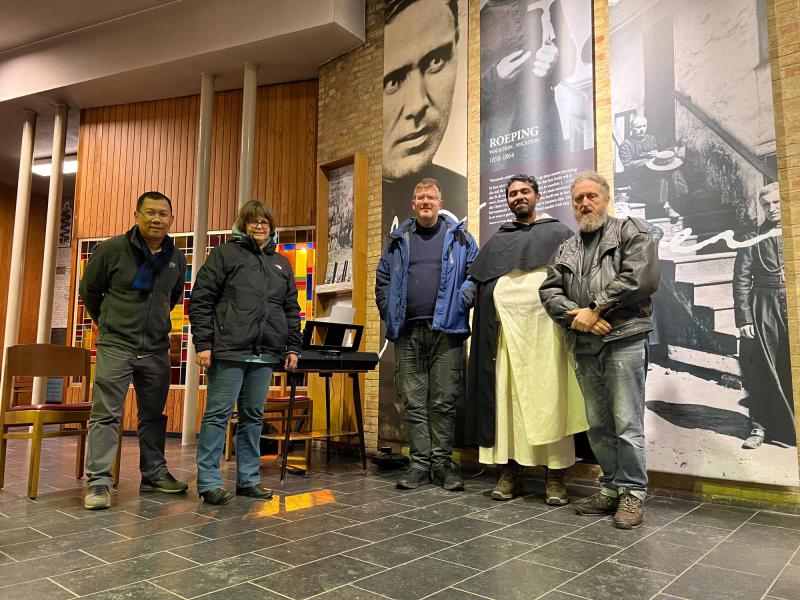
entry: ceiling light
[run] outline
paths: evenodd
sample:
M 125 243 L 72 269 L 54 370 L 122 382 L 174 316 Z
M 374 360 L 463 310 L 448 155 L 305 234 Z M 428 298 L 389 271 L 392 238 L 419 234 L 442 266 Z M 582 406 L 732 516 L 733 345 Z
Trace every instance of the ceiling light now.
M 39 176 L 46 177 L 50 177 L 52 172 L 52 159 L 48 156 L 47 158 L 37 159 L 34 162 L 32 169 L 33 173 Z M 73 174 L 77 172 L 78 163 L 76 155 L 65 156 L 62 171 L 63 174 Z

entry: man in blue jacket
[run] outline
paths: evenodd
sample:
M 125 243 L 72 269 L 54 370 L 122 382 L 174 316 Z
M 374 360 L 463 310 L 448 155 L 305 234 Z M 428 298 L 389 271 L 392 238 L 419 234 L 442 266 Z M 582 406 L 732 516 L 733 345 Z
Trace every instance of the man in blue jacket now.
M 468 311 L 460 302 L 461 290 L 474 284 L 467 280 L 467 271 L 478 252 L 478 246 L 464 224 L 440 213 L 443 203 L 440 186 L 436 180 L 426 177 L 415 186 L 412 207 L 414 214 L 391 233 L 377 269 L 375 293 L 377 306 L 386 327 L 386 338 L 395 344 L 396 375 L 395 383 L 398 396 L 403 403 L 411 457 L 411 466 L 397 482 L 397 488 L 412 489 L 432 481 L 450 491 L 463 490 L 463 482 L 453 467 L 451 458 L 454 432 L 456 403 L 462 387 L 463 343 L 469 334 Z

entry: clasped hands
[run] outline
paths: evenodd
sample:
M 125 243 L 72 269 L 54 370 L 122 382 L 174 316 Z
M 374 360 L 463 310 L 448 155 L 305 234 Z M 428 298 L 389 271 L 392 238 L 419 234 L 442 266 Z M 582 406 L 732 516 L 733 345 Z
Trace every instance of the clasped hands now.
M 599 313 L 588 308 L 583 308 L 570 310 L 566 314 L 573 317 L 571 328 L 584 333 L 591 333 L 598 336 L 604 336 L 611 332 L 612 328 L 608 321 L 602 318 Z

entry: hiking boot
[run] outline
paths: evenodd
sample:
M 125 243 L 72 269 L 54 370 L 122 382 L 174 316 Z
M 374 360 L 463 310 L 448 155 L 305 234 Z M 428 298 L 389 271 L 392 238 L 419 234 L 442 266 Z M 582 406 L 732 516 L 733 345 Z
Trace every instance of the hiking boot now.
M 613 519 L 613 527 L 629 530 L 640 526 L 643 520 L 643 504 L 641 500 L 631 494 L 627 490 L 620 493 L 619 498 L 619 504 Z
M 178 481 L 168 472 L 166 472 L 155 480 L 151 480 L 143 478 L 140 485 L 140 492 L 146 492 L 175 493 L 184 493 L 188 488 L 188 483 Z
M 431 483 L 431 478 L 429 472 L 416 469 L 412 467 L 407 469 L 403 476 L 398 479 L 395 486 L 399 489 L 416 489 L 417 487 Z
M 601 493 L 599 493 L 576 502 L 574 506 L 576 514 L 581 515 L 606 515 L 614 513 L 617 509 L 618 505 L 618 498 L 614 498 Z
M 242 487 L 237 486 L 236 491 L 236 495 L 241 496 L 246 496 L 262 500 L 268 500 L 272 498 L 273 494 L 273 491 L 261 485 L 254 485 Z
M 504 469 L 498 482 L 492 492 L 491 497 L 496 500 L 502 500 L 504 501 L 513 499 L 517 495 L 522 494 L 522 480 L 517 471 L 509 469 Z
M 438 467 L 433 469 L 433 483 L 440 486 L 447 491 L 463 491 L 464 487 L 464 483 L 457 471 L 452 464 L 450 465 Z
M 215 489 L 199 492 L 199 496 L 203 498 L 204 502 L 213 505 L 223 505 L 228 503 L 235 496 L 228 490 L 220 487 Z
M 569 501 L 566 488 L 564 482 L 564 469 L 552 469 L 546 468 L 546 483 L 545 504 L 552 506 L 565 506 Z
M 106 485 L 94 485 L 89 487 L 89 493 L 85 496 L 84 505 L 87 510 L 98 510 L 111 508 L 111 501 L 109 487 Z

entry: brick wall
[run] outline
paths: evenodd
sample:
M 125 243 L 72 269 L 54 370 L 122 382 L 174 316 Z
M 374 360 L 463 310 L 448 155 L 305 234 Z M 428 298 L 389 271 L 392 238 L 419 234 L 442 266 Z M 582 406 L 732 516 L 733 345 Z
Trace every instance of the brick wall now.
M 383 0 L 367 0 L 367 41 L 363 46 L 322 66 L 320 72 L 318 161 L 323 163 L 355 151 L 365 152 L 369 160 L 369 217 L 367 327 L 367 349 L 376 351 L 380 348 L 379 322 L 371 284 L 383 244 L 380 232 L 381 198 L 381 178 L 383 28 L 382 24 Z M 767 0 L 773 79 L 779 174 L 782 198 L 785 251 L 788 281 L 793 379 L 796 396 L 800 395 L 800 287 L 797 282 L 800 269 L 800 0 Z M 613 170 L 611 132 L 610 68 L 607 0 L 594 0 L 595 101 L 596 168 L 613 183 Z M 470 0 L 469 30 L 468 177 L 470 228 L 475 234 L 478 222 L 480 111 L 479 0 Z M 377 446 L 378 399 L 378 374 L 372 373 L 367 377 L 365 422 L 368 448 Z
M 383 241 L 380 234 L 381 214 L 382 99 L 383 57 L 383 0 L 368 0 L 366 14 L 366 43 L 357 49 L 327 63 L 320 68 L 317 161 L 322 164 L 359 151 L 367 156 L 369 168 L 368 201 L 369 237 L 367 255 L 367 311 L 366 350 L 377 352 L 380 348 L 380 321 L 374 300 L 374 275 L 382 248 Z M 367 449 L 377 448 L 379 382 L 377 370 L 366 375 L 364 418 Z
M 795 407 L 800 396 L 800 288 L 798 276 L 800 269 L 800 0 L 767 0 L 770 49 L 778 163 L 778 174 L 781 196 L 784 249 L 784 255 L 787 273 L 787 296 L 789 315 L 790 347 L 792 358 Z

